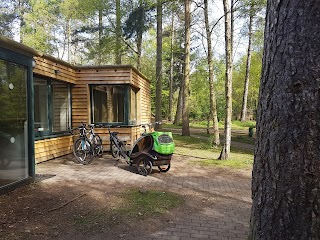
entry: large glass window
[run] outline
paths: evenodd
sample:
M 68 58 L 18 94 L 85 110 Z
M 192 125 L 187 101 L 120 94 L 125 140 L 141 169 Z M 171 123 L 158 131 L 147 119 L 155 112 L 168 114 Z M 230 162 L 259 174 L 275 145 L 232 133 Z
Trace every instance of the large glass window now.
M 136 91 L 127 85 L 93 85 L 91 89 L 91 97 L 92 101 L 91 108 L 92 118 L 92 122 L 99 123 L 135 124 L 136 120 L 136 108 Z
M 0 60 L 0 139 L 0 187 L 22 180 L 28 177 L 28 141 L 27 104 L 26 94 L 27 78 L 27 67 L 4 60 Z
M 71 109 L 70 92 L 70 88 L 69 84 L 57 81 L 35 78 L 34 81 L 34 101 L 35 111 L 34 115 L 35 121 L 35 136 L 38 137 L 46 136 L 64 132 L 67 131 L 70 126 L 71 120 Z

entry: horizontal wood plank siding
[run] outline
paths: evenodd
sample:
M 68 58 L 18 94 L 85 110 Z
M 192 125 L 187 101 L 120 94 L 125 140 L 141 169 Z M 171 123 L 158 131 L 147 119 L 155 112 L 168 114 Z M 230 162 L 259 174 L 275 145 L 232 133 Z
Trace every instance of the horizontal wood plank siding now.
M 75 69 L 70 67 L 67 63 L 65 65 L 61 63 L 55 62 L 55 61 L 51 59 L 47 59 L 44 57 L 34 57 L 36 64 L 35 68 L 33 70 L 34 74 L 38 74 L 42 76 L 49 77 L 58 80 L 74 84 L 76 83 L 75 73 Z M 59 71 L 57 72 L 59 73 L 55 73 L 55 70 Z
M 139 91 L 138 104 L 138 116 L 139 114 L 141 124 L 150 123 L 151 121 L 151 97 L 150 82 L 145 78 L 140 75 L 135 71 L 133 69 L 132 74 L 132 84 L 141 90 Z
M 113 85 L 128 84 L 137 89 L 137 124 L 150 123 L 151 115 L 151 109 L 150 82 L 130 66 L 126 67 L 112 67 L 108 66 L 94 67 L 76 67 L 72 68 L 66 64 L 65 66 L 60 62 L 54 62 L 51 58 L 47 59 L 44 57 L 35 57 L 36 65 L 34 69 L 34 73 L 39 75 L 48 77 L 73 84 L 71 89 L 72 99 L 72 128 L 78 127 L 82 122 L 87 124 L 91 122 L 90 92 L 90 85 L 97 84 L 108 84 Z M 78 136 L 75 130 L 75 136 L 60 137 L 49 139 L 35 141 L 35 157 L 37 163 L 52 159 L 67 154 L 72 153 L 73 139 Z M 136 127 L 123 127 L 111 130 L 119 132 L 119 138 L 127 141 L 127 148 L 130 149 L 141 133 L 141 126 Z M 102 137 L 105 152 L 110 150 L 110 146 L 108 130 L 105 128 L 96 128 L 96 132 Z M 58 74 L 53 70 L 59 70 Z
M 35 143 L 35 159 L 36 163 L 38 163 L 52 159 L 68 154 L 72 152 L 73 140 L 73 136 L 62 136 L 64 137 L 59 137 L 48 139 L 40 140 L 36 140 Z

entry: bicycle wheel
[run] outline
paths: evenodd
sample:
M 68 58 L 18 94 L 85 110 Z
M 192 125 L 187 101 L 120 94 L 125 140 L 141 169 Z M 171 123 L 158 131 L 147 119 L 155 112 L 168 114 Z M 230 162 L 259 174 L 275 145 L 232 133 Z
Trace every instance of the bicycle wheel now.
M 96 133 L 92 141 L 93 143 L 94 150 L 94 154 L 97 156 L 102 155 L 103 151 L 103 146 L 101 137 L 97 134 Z
M 73 146 L 73 150 L 74 156 L 75 156 L 78 163 L 85 164 L 83 165 L 89 164 L 93 161 L 94 155 L 94 151 L 92 146 L 90 142 L 86 139 L 80 139 L 80 138 L 76 140 Z
M 110 150 L 113 157 L 116 158 L 119 156 L 119 149 L 118 148 L 112 140 L 110 143 Z
M 151 160 L 147 157 L 143 157 L 138 160 L 138 161 L 137 167 L 138 173 L 144 176 L 146 176 L 152 172 L 152 164 Z

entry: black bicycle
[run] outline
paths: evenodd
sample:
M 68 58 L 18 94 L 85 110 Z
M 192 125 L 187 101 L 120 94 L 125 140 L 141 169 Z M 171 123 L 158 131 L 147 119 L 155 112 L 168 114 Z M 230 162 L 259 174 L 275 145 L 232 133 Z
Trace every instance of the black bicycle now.
M 113 132 L 109 129 L 118 126 L 108 126 L 108 130 L 110 138 L 110 150 L 113 157 L 116 158 L 120 156 L 124 158 L 127 162 L 129 162 L 128 151 L 127 151 L 125 146 L 125 142 L 121 141 L 118 136 L 118 132 Z
M 86 125 L 82 123 L 77 129 L 79 129 L 79 138 L 74 142 L 73 147 L 73 153 L 78 163 L 84 164 L 85 165 L 89 164 L 93 161 L 95 154 L 94 146 L 92 144 L 86 133 Z M 73 128 L 70 132 L 72 133 Z
M 94 132 L 95 124 L 88 124 L 89 128 L 90 127 L 88 135 L 88 138 L 93 147 L 94 151 L 94 155 L 97 156 L 101 157 L 103 153 L 103 146 L 101 137 L 96 133 Z

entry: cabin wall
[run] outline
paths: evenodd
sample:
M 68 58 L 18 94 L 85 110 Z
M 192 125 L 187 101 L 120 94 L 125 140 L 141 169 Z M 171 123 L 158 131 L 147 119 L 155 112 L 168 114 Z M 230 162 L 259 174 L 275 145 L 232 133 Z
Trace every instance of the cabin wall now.
M 131 80 L 133 86 L 135 86 L 140 89 L 139 93 L 138 94 L 138 98 L 137 109 L 140 122 L 142 124 L 147 124 L 151 122 L 151 93 L 150 88 L 151 90 L 150 82 L 146 79 L 134 71 L 132 71 Z
M 71 90 L 72 100 L 72 128 L 78 127 L 82 123 L 91 123 L 90 89 L 89 84 L 106 84 L 119 85 L 128 84 L 138 90 L 137 97 L 137 124 L 143 124 L 150 123 L 151 109 L 150 82 L 144 76 L 140 74 L 130 66 L 119 66 L 75 67 L 53 59 L 44 57 L 34 57 L 36 64 L 34 70 L 34 74 L 43 77 L 48 77 L 52 79 L 70 83 L 72 84 Z M 72 152 L 73 140 L 77 135 L 77 131 L 75 131 L 75 136 L 70 136 L 54 137 L 35 141 L 35 159 L 37 163 L 58 157 Z M 129 126 L 111 130 L 119 132 L 119 138 L 126 141 L 128 149 L 131 148 L 136 139 L 141 135 L 141 126 Z M 105 151 L 109 151 L 110 147 L 109 136 L 107 128 L 96 128 L 95 130 L 102 138 Z
M 68 154 L 72 152 L 73 140 L 73 136 L 65 136 L 61 137 L 57 137 L 48 139 L 39 140 L 35 141 L 35 162 L 38 163 L 52 159 Z
M 72 67 L 71 65 L 60 63 L 60 61 L 44 57 L 34 57 L 35 62 L 36 64 L 33 70 L 34 74 L 38 74 L 45 77 L 49 77 L 57 80 L 66 82 L 74 84 L 76 83 L 75 75 L 75 71 Z

